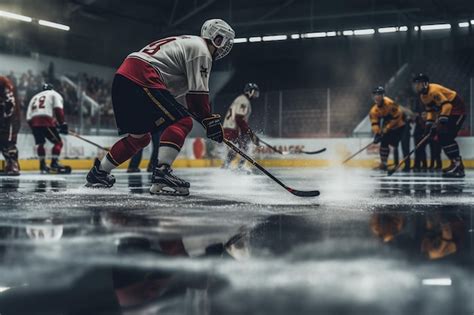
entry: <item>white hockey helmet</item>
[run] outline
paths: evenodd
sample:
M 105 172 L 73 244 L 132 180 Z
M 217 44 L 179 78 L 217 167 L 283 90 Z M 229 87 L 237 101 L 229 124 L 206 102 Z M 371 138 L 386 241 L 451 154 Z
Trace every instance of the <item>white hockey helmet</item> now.
M 220 59 L 224 57 L 229 53 L 232 48 L 235 36 L 235 32 L 228 23 L 220 19 L 211 19 L 204 22 L 204 23 L 201 29 L 201 37 L 210 41 L 216 48 L 215 60 Z

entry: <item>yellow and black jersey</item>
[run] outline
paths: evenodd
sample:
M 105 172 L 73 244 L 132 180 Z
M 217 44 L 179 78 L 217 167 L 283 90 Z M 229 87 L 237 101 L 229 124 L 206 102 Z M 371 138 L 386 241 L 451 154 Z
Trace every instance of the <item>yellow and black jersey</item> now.
M 378 104 L 374 104 L 371 109 L 369 115 L 372 127 L 372 131 L 376 134 L 381 133 L 379 132 L 385 133 L 390 130 L 398 128 L 404 126 L 405 122 L 403 118 L 403 113 L 399 105 L 397 104 L 391 99 L 387 97 L 384 97 L 383 103 L 380 107 Z M 381 130 L 381 122 L 383 119 L 383 127 Z
M 439 112 L 439 116 L 461 115 L 465 115 L 465 106 L 463 101 L 458 95 L 456 91 L 447 88 L 438 84 L 430 83 L 427 92 L 420 94 L 420 101 L 425 107 L 427 114 L 427 121 L 431 122 L 435 121 L 436 117 L 435 113 Z

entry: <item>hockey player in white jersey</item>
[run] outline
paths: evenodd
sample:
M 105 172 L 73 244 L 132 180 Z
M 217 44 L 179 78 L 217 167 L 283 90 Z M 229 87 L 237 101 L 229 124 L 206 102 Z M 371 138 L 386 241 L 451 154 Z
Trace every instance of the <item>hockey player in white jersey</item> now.
M 45 83 L 43 86 L 43 91 L 33 96 L 29 103 L 26 118 L 34 136 L 38 155 L 40 163 L 40 171 L 43 173 L 71 173 L 71 167 L 60 164 L 58 160 L 63 144 L 60 134 L 68 134 L 68 126 L 64 119 L 63 100 L 61 95 L 53 89 L 53 85 Z M 45 156 L 46 154 L 44 146 L 47 138 L 53 144 L 52 153 L 52 157 L 50 167 L 46 166 Z
M 150 132 L 162 131 L 157 166 L 153 171 L 151 193 L 158 194 L 189 195 L 190 183 L 173 175 L 171 166 L 178 155 L 186 137 L 191 130 L 193 124 L 190 114 L 203 125 L 209 138 L 218 142 L 223 142 L 223 130 L 219 116 L 211 113 L 209 98 L 209 77 L 213 61 L 225 57 L 231 50 L 235 33 L 227 23 L 219 19 L 213 19 L 205 22 L 202 27 L 200 36 L 182 36 L 170 37 L 153 42 L 137 52 L 130 54 L 124 61 L 115 75 L 112 90 L 112 100 L 119 135 L 128 135 L 115 143 L 109 152 L 101 161 L 97 161 L 87 176 L 87 186 L 96 187 L 111 187 L 115 182 L 115 178 L 110 174 L 112 170 L 130 158 L 139 150 L 150 143 Z M 183 100 L 181 104 L 177 99 Z
M 258 98 L 260 93 L 258 85 L 254 83 L 247 83 L 244 88 L 244 93 L 237 97 L 230 106 L 226 114 L 223 125 L 225 138 L 237 144 L 244 151 L 248 150 L 249 141 L 252 141 L 255 145 L 259 146 L 259 140 L 248 124 L 249 119 L 252 111 L 251 104 L 251 100 Z M 229 168 L 230 164 L 237 154 L 232 150 L 228 150 L 227 155 L 224 161 L 223 168 Z M 245 159 L 240 159 L 238 166 L 240 170 L 245 164 Z

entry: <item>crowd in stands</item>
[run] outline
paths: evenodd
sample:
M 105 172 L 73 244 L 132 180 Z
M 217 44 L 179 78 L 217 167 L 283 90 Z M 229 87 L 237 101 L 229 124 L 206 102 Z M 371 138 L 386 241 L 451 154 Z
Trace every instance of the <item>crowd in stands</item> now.
M 30 71 L 18 74 L 12 71 L 7 76 L 13 83 L 17 90 L 18 100 L 23 113 L 26 113 L 28 103 L 35 94 L 41 91 L 43 82 L 47 82 L 53 84 L 54 88 L 64 97 L 64 108 L 68 121 L 74 124 L 79 122 L 81 113 L 80 96 L 76 88 L 67 82 L 48 74 L 47 72 L 37 73 Z M 84 73 L 74 76 L 66 76 L 78 86 L 91 98 L 99 104 L 99 111 L 92 111 L 90 106 L 82 106 L 83 122 L 93 126 L 99 121 L 102 126 L 109 127 L 113 122 L 113 114 L 110 90 L 111 83 L 104 80 Z

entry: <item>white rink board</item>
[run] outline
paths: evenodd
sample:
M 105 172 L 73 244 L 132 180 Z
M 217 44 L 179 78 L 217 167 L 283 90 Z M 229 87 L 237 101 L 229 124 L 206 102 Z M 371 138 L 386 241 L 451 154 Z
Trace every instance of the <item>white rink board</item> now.
M 316 139 L 290 139 L 262 138 L 283 151 L 290 151 L 288 155 L 280 155 L 265 147 L 254 149 L 253 155 L 258 158 L 263 159 L 296 159 L 319 160 L 340 160 L 355 152 L 372 141 L 372 138 L 338 138 Z M 62 136 L 64 143 L 62 158 L 83 159 L 93 158 L 101 154 L 101 150 L 72 136 Z M 21 159 L 31 159 L 36 158 L 36 154 L 33 136 L 30 134 L 19 134 L 18 141 L 18 146 Z M 463 158 L 467 160 L 474 160 L 474 137 L 464 137 L 457 139 L 460 145 Z M 190 138 L 186 140 L 183 150 L 180 154 L 180 158 L 192 159 L 196 159 L 193 148 L 197 140 L 196 138 Z M 84 137 L 105 147 L 109 147 L 120 137 L 102 136 L 86 136 Z M 363 160 L 377 158 L 378 154 L 378 147 L 374 146 L 370 150 L 362 152 L 355 159 Z M 326 152 L 317 155 L 297 154 L 298 150 L 313 151 L 318 150 L 323 148 L 327 148 Z M 217 157 L 225 152 L 224 145 L 213 154 Z M 146 159 L 150 156 L 151 145 L 145 149 L 144 158 Z M 51 144 L 47 142 L 46 146 L 48 155 L 50 152 Z M 429 148 L 427 152 L 429 156 Z

